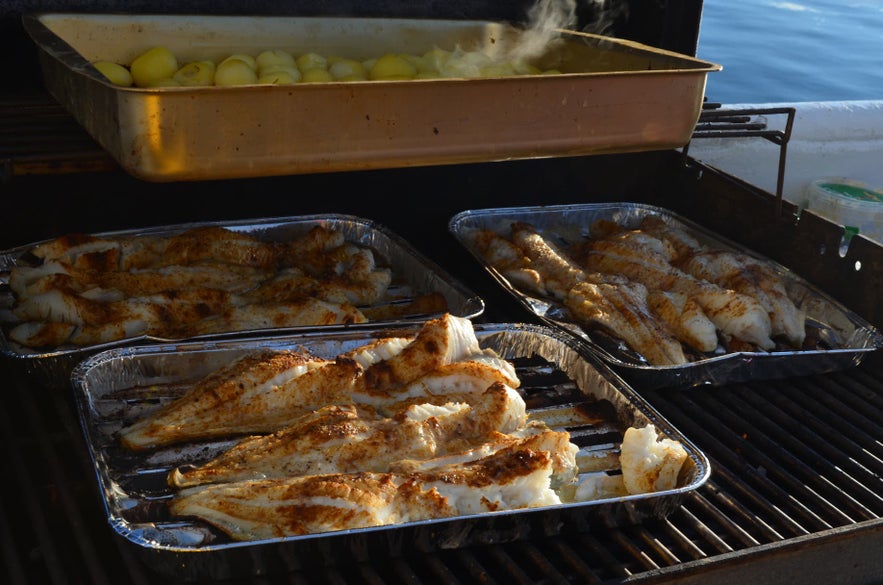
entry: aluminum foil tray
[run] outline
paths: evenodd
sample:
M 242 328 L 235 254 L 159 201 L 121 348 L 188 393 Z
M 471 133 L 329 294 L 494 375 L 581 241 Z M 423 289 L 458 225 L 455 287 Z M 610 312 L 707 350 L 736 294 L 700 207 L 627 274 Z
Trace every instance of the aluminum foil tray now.
M 585 239 L 593 222 L 603 219 L 614 221 L 624 226 L 637 227 L 643 218 L 653 215 L 672 225 L 682 228 L 709 247 L 734 250 L 761 258 L 751 251 L 665 209 L 647 205 L 621 202 L 607 203 L 483 209 L 463 211 L 450 219 L 449 229 L 456 239 L 473 254 L 499 284 L 542 321 L 571 333 L 584 342 L 587 351 L 601 357 L 637 389 L 682 388 L 704 385 L 715 386 L 749 380 L 772 379 L 837 371 L 858 365 L 868 353 L 883 347 L 883 337 L 874 326 L 783 266 L 773 263 L 775 269 L 784 281 L 790 298 L 806 312 L 806 341 L 801 349 L 776 349 L 769 351 L 726 352 L 722 349 L 683 365 L 653 366 L 631 351 L 620 341 L 600 331 L 581 326 L 564 306 L 552 298 L 539 298 L 516 286 L 485 260 L 469 240 L 469 231 L 480 228 L 490 229 L 500 234 L 507 234 L 512 221 L 528 222 L 557 244 L 564 245 Z
M 446 164 L 630 151 L 659 150 L 683 146 L 691 136 L 702 107 L 707 73 L 720 70 L 719 65 L 629 41 L 566 30 L 534 62 L 543 69 L 559 69 L 563 74 L 475 78 L 466 76 L 416 80 L 310 83 L 226 87 L 124 88 L 111 85 L 90 63 L 101 59 L 127 64 L 141 53 L 160 44 L 169 48 L 181 62 L 210 59 L 217 62 L 235 52 L 256 55 L 264 49 L 283 49 L 298 55 L 310 52 L 364 60 L 390 53 L 422 55 L 434 48 L 476 50 L 520 43 L 520 31 L 502 23 L 468 20 L 179 15 L 25 14 L 22 25 L 36 45 L 46 88 L 129 174 L 150 181 L 200 180 Z
M 263 241 L 288 241 L 303 234 L 318 225 L 341 232 L 347 241 L 370 248 L 375 254 L 377 265 L 391 268 L 393 280 L 387 292 L 388 306 L 394 306 L 423 295 L 437 293 L 443 297 L 447 306 L 443 311 L 460 317 L 475 318 L 484 312 L 484 301 L 436 264 L 417 251 L 408 242 L 382 225 L 370 220 L 353 216 L 334 214 L 181 224 L 142 229 L 98 233 L 93 235 L 111 237 L 170 236 L 196 227 L 217 226 L 252 235 Z M 35 350 L 19 345 L 7 337 L 9 324 L 0 320 L 0 354 L 26 375 L 35 375 L 49 386 L 67 386 L 73 366 L 88 355 L 112 347 L 148 342 L 181 341 L 149 337 L 132 338 L 100 345 L 81 347 L 63 347 Z M 0 312 L 14 306 L 15 298 L 8 285 L 10 271 L 16 266 L 33 264 L 34 258 L 28 254 L 39 242 L 0 252 Z M 329 328 L 358 327 L 375 327 L 379 324 L 398 324 L 423 320 L 429 316 L 425 313 L 405 313 L 390 319 L 376 320 L 366 324 L 324 326 Z M 305 330 L 311 327 L 240 331 L 202 336 L 197 338 L 215 338 L 227 335 L 251 336 Z
M 133 455 L 118 444 L 119 429 L 183 390 L 180 385 L 216 369 L 243 354 L 263 348 L 305 348 L 321 356 L 332 357 L 381 336 L 417 334 L 417 324 L 401 328 L 334 332 L 313 332 L 268 338 L 128 347 L 105 350 L 86 359 L 75 368 L 71 377 L 75 400 L 111 528 L 142 558 L 159 572 L 186 579 L 219 579 L 249 574 L 282 572 L 317 562 L 333 563 L 375 555 L 396 555 L 556 534 L 565 529 L 584 529 L 588 520 L 630 522 L 665 517 L 678 507 L 688 493 L 702 485 L 710 475 L 709 459 L 603 363 L 580 354 L 574 337 L 547 326 L 527 324 L 476 324 L 474 328 L 481 347 L 493 349 L 515 366 L 530 417 L 545 420 L 550 427 L 569 430 L 579 448 L 580 474 L 616 474 L 619 468 L 618 451 L 625 428 L 652 423 L 665 436 L 681 442 L 688 454 L 675 488 L 654 493 L 623 496 L 523 510 L 499 512 L 378 527 L 238 543 L 200 522 L 169 518 L 164 502 L 172 495 L 165 478 L 172 467 L 209 457 L 232 443 L 220 441 L 191 443 Z

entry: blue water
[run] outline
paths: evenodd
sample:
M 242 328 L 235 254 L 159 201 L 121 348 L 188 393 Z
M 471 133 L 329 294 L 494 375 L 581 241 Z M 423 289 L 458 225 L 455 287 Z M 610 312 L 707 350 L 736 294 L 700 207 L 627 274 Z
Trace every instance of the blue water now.
M 722 65 L 724 70 L 708 74 L 706 95 L 710 101 L 739 104 L 842 100 L 883 100 L 883 0 L 704 0 L 697 57 Z

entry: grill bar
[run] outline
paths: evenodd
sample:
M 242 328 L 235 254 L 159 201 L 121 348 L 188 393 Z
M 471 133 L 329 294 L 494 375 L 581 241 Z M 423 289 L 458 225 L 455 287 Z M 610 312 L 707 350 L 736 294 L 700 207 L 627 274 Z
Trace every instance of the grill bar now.
M 851 461 L 861 440 L 878 466 L 879 441 L 853 426 L 852 419 L 823 419 L 818 411 L 851 410 L 850 402 L 879 403 L 879 384 L 865 385 L 883 374 L 883 368 L 864 364 L 855 371 L 804 379 L 773 384 L 761 383 L 695 391 L 660 391 L 649 397 L 664 414 L 712 458 L 713 477 L 666 520 L 621 526 L 602 520 L 556 537 L 390 558 L 379 562 L 376 553 L 366 554 L 355 563 L 342 563 L 336 551 L 329 551 L 321 573 L 327 582 L 485 582 L 532 583 L 545 577 L 550 582 L 603 583 L 626 577 L 642 582 L 663 570 L 751 551 L 778 542 L 825 533 L 835 529 L 880 521 L 880 475 Z M 4 579 L 11 583 L 41 581 L 64 584 L 72 573 L 88 576 L 89 582 L 116 582 L 121 574 L 131 583 L 159 583 L 161 578 L 128 551 L 106 525 L 70 396 L 60 393 L 36 392 L 20 379 L 6 392 L 2 419 L 10 478 L 3 485 L 0 522 L 3 532 Z M 317 567 L 308 567 L 287 576 L 285 583 L 314 575 Z M 814 388 L 827 399 L 823 402 L 805 388 Z M 803 400 L 789 399 L 788 393 L 803 392 Z M 851 473 L 833 473 L 851 464 Z M 269 576 L 252 582 L 271 583 Z M 798 478 L 808 485 L 798 490 Z

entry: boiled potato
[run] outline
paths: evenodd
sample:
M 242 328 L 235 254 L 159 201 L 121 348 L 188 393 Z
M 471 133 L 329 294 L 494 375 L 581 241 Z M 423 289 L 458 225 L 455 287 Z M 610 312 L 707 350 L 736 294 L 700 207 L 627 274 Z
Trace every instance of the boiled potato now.
M 328 82 L 334 80 L 330 72 L 323 68 L 316 67 L 308 69 L 302 73 L 302 82 Z
M 329 67 L 329 72 L 334 79 L 341 80 L 366 79 L 367 73 L 362 63 L 351 59 L 340 59 L 334 61 Z
M 372 80 L 396 80 L 413 79 L 417 74 L 417 68 L 408 60 L 401 55 L 389 53 L 379 57 L 369 72 L 369 78 Z
M 257 82 L 260 84 L 287 85 L 293 84 L 299 82 L 302 78 L 301 73 L 294 67 L 285 68 L 281 67 L 276 67 L 270 72 L 261 74 Z
M 214 77 L 214 84 L 218 86 L 230 86 L 252 84 L 257 83 L 258 79 L 256 70 L 245 61 L 238 58 L 228 58 L 223 61 L 217 66 Z
M 257 68 L 262 75 L 266 69 L 275 66 L 295 67 L 295 60 L 292 54 L 283 50 L 276 49 L 274 50 L 265 50 L 258 54 L 255 59 Z
M 163 46 L 158 46 L 150 49 L 133 60 L 130 66 L 130 70 L 135 86 L 146 87 L 157 81 L 172 78 L 179 67 L 177 59 L 169 49 Z
M 93 66 L 112 83 L 119 86 L 128 87 L 133 85 L 133 79 L 131 74 L 127 68 L 117 63 L 106 61 L 95 61 Z
M 314 52 L 310 52 L 299 56 L 296 60 L 296 65 L 301 72 L 305 74 L 308 69 L 327 69 L 328 65 L 327 59 L 323 56 Z
M 251 55 L 240 53 L 229 55 L 218 64 L 219 66 L 225 62 L 233 60 L 238 60 L 243 62 L 247 64 L 251 69 L 257 70 L 257 62 L 255 57 Z
M 261 78 L 270 77 L 276 75 L 278 75 L 280 79 L 290 78 L 291 79 L 290 83 L 295 83 L 302 80 L 302 74 L 295 65 L 284 65 L 278 64 L 259 69 L 259 83 Z
M 174 74 L 173 79 L 183 86 L 208 86 L 213 85 L 216 67 L 213 61 L 206 61 L 189 62 L 183 66 Z

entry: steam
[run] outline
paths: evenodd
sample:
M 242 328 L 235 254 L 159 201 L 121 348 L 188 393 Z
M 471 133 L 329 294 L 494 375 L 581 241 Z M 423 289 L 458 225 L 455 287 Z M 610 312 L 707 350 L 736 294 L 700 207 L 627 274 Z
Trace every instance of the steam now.
M 520 37 L 517 45 L 506 50 L 509 59 L 516 62 L 529 60 L 544 53 L 554 41 L 560 37 L 559 29 L 573 29 L 577 22 L 576 10 L 577 6 L 576 0 L 540 0 L 529 9 L 524 33 Z M 597 3 L 604 0 L 592 0 Z
M 587 23 L 582 27 L 582 31 L 597 34 L 607 34 L 616 19 L 627 14 L 626 0 L 537 0 L 527 11 L 525 24 L 520 27 L 517 35 L 495 38 L 493 42 L 486 42 L 484 46 L 469 50 L 458 47 L 450 53 L 442 51 L 435 54 L 433 65 L 444 77 L 465 77 L 492 76 L 527 73 L 533 72 L 527 64 L 548 53 L 556 44 L 563 41 L 561 30 L 575 30 L 581 19 Z M 577 13 L 581 8 L 582 16 Z

